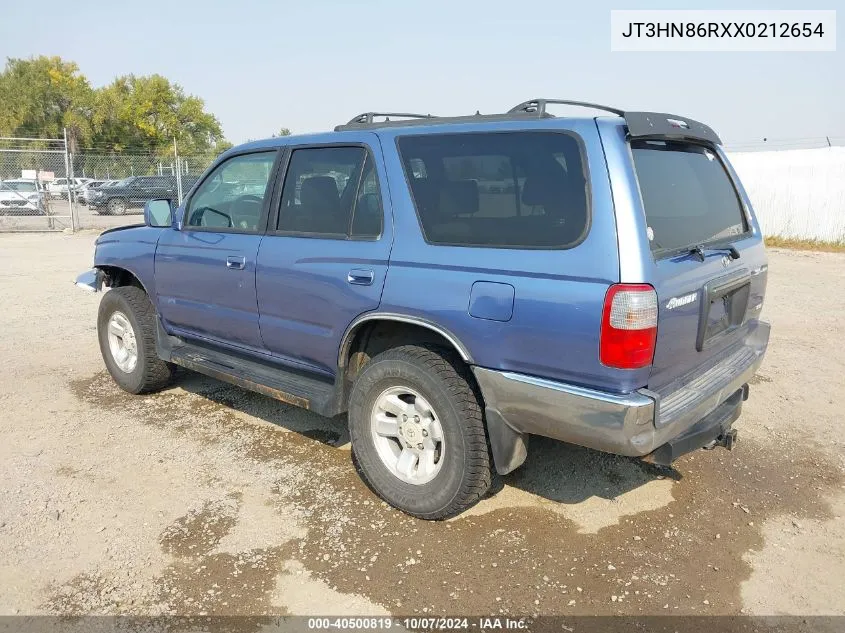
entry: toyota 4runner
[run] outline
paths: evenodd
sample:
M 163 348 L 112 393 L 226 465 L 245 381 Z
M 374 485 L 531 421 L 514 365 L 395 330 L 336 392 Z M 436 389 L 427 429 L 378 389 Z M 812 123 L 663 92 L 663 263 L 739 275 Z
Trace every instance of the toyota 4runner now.
M 760 229 L 746 194 L 711 128 L 688 118 L 658 113 L 624 111 L 580 102 L 536 98 L 501 114 L 446 118 L 423 115 L 365 113 L 325 134 L 276 138 L 242 145 L 221 155 L 177 208 L 168 199 L 147 202 L 143 225 L 106 230 L 96 241 L 93 270 L 78 277 L 78 286 L 104 293 L 98 315 L 99 343 L 106 366 L 119 386 L 136 395 L 164 388 L 179 365 L 330 417 L 347 413 L 351 442 L 360 470 L 372 488 L 393 506 L 421 518 L 440 519 L 460 513 L 488 492 L 494 471 L 505 475 L 524 463 L 531 433 L 664 465 L 699 447 L 733 446 L 736 421 L 768 342 L 770 325 L 760 320 L 768 269 Z M 553 116 L 547 108 L 557 104 L 598 108 L 609 116 L 574 118 Z

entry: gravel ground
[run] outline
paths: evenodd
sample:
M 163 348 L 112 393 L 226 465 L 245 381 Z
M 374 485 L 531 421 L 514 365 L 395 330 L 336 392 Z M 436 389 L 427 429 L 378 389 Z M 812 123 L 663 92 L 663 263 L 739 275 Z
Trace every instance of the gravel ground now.
M 533 437 L 527 464 L 504 480 L 499 491 L 456 520 L 424 523 L 386 507 L 361 483 L 352 464 L 344 419 L 329 420 L 194 374 L 180 373 L 172 390 L 137 398 L 118 390 L 103 369 L 94 329 L 99 297 L 79 291 L 69 281 L 91 263 L 93 235 L 0 235 L 0 293 L 4 298 L 0 358 L 0 614 L 563 614 L 845 614 L 845 442 L 842 431 L 845 313 L 845 255 L 772 250 L 765 317 L 773 323 L 772 345 L 738 425 L 741 440 L 735 451 L 702 451 L 683 457 L 672 471 Z

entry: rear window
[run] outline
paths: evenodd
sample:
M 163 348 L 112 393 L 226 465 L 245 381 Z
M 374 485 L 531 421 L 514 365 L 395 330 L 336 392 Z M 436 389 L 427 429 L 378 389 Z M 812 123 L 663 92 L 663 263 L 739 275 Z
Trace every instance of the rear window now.
M 573 246 L 583 239 L 589 226 L 588 183 L 580 143 L 573 134 L 559 132 L 509 132 L 505 133 L 471 133 L 400 137 L 398 144 L 406 176 L 426 240 L 434 244 L 507 248 L 565 248 Z
M 731 238 L 747 232 L 748 228 L 738 195 L 718 155 L 712 150 L 702 146 L 665 141 L 634 141 L 631 147 L 648 226 L 651 249 L 656 254 L 671 252 L 690 246 Z

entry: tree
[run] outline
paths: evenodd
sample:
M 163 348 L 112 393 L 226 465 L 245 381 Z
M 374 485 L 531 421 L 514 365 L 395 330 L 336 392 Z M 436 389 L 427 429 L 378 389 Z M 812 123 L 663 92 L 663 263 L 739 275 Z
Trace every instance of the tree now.
M 140 76 L 129 75 L 117 78 L 109 85 L 97 91 L 95 96 L 93 122 L 95 143 L 99 146 L 109 147 L 118 152 L 126 150 L 170 153 L 175 138 L 179 152 L 185 154 L 208 153 L 218 151 L 221 144 L 225 142 L 219 121 L 215 116 L 205 111 L 202 99 L 185 93 L 182 87 L 160 75 Z
M 66 127 L 72 151 L 90 138 L 93 97 L 93 92 L 88 81 L 75 63 L 63 61 L 60 57 L 41 56 L 29 59 L 8 59 L 5 69 L 0 75 L 0 135 L 54 138 L 61 138 Z
M 232 146 L 224 138 L 218 118 L 206 111 L 204 102 L 198 97 L 186 94 L 182 87 L 157 74 L 149 76 L 120 76 L 105 87 L 93 89 L 76 64 L 57 57 L 42 56 L 28 59 L 9 59 L 4 70 L 0 74 L 0 136 L 18 136 L 42 138 L 61 138 L 66 127 L 71 153 L 94 147 L 99 153 L 118 154 L 124 153 L 168 157 L 172 154 L 174 137 L 180 154 L 213 156 Z
M 273 138 L 290 136 L 291 132 L 289 128 L 283 127 L 278 131 L 278 132 L 272 135 Z

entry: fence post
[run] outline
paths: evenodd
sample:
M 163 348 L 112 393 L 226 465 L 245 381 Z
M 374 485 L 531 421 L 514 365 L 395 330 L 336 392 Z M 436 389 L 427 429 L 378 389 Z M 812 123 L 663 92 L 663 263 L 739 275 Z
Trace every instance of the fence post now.
M 175 136 L 173 142 L 175 165 L 174 164 L 175 170 L 177 190 L 178 204 L 181 205 L 182 203 L 183 194 L 181 172 L 177 147 Z
M 76 230 L 76 222 L 71 192 L 72 166 L 68 145 L 67 136 L 67 129 L 63 128 L 64 140 L 64 152 L 66 172 L 66 178 L 68 190 L 68 200 L 71 223 L 71 229 L 74 233 Z

